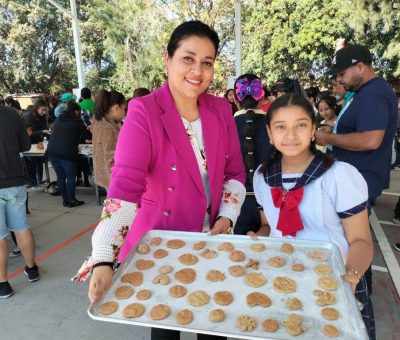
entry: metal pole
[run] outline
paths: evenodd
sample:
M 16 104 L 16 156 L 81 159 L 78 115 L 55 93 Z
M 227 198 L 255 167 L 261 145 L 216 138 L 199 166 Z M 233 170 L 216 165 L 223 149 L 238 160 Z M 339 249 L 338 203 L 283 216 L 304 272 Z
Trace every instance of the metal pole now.
M 76 68 L 77 66 L 78 80 L 79 87 L 81 90 L 84 86 L 85 88 L 85 83 L 83 67 L 81 48 L 81 43 L 79 25 L 76 8 L 76 4 L 75 0 L 70 0 L 71 11 L 72 17 L 72 24 L 74 43 L 75 50 Z
M 236 50 L 235 54 L 236 58 L 235 64 L 236 72 L 236 77 L 240 76 L 241 74 L 242 67 L 241 62 L 242 62 L 241 57 L 242 42 L 241 29 L 241 4 L 240 0 L 236 0 L 235 11 L 235 32 Z

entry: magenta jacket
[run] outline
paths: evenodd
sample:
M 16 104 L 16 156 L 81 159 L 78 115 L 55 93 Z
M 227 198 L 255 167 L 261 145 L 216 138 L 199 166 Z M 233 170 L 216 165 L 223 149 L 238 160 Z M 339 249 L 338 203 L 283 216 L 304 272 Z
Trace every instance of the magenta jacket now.
M 129 103 L 128 113 L 119 135 L 114 158 L 115 162 L 112 172 L 108 197 L 137 203 L 140 207 L 120 252 L 119 259 L 122 262 L 131 250 L 148 230 L 155 229 L 201 232 L 207 208 L 207 201 L 197 161 L 180 115 L 177 110 L 167 82 L 165 85 L 145 97 L 137 98 Z M 224 181 L 232 179 L 245 183 L 245 173 L 237 131 L 229 103 L 226 99 L 202 93 L 198 99 L 209 178 L 211 197 L 211 226 L 218 215 L 222 197 Z

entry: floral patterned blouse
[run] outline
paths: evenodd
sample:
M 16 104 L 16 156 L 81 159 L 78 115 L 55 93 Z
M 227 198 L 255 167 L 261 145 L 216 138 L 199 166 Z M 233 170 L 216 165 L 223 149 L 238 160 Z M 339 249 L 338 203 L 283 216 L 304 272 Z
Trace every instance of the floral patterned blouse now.
M 113 262 L 116 269 L 117 265 L 117 260 L 120 249 L 136 216 L 138 207 L 136 203 L 108 198 L 104 202 L 104 207 L 102 213 L 101 219 L 92 237 L 92 256 L 87 258 L 77 273 L 72 279 L 74 281 L 84 281 L 89 277 L 93 265 L 100 262 Z M 209 183 L 206 154 L 204 148 L 201 120 L 200 118 L 191 123 L 182 117 L 183 123 L 197 160 L 203 184 L 207 198 L 207 204 L 208 208 L 204 219 L 203 230 L 206 233 L 210 228 L 211 197 Z M 218 217 L 225 217 L 229 218 L 234 226 L 238 217 L 245 198 L 246 190 L 242 183 L 235 180 L 229 180 L 224 183 L 222 200 Z

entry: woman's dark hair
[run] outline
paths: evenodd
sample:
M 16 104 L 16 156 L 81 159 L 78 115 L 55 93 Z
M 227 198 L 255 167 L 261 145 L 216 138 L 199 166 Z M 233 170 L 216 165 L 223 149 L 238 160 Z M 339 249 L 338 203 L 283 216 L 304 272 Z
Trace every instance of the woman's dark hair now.
M 228 99 L 228 96 L 231 91 L 233 91 L 234 94 L 234 89 L 230 88 L 231 89 L 227 89 L 224 95 L 225 98 Z
M 81 89 L 81 97 L 84 99 L 90 99 L 91 97 L 91 92 L 89 88 L 85 87 Z
M 40 98 L 38 99 L 34 102 L 33 111 L 34 114 L 37 115 L 37 112 L 39 108 L 43 107 L 47 107 L 47 104 L 45 100 Z
M 76 101 L 72 100 L 68 102 L 67 101 L 67 106 L 65 110 L 62 114 L 63 117 L 74 118 L 76 118 L 76 111 L 82 112 L 81 111 L 81 109 L 79 105 Z
M 246 110 L 245 114 L 244 137 L 244 144 L 246 152 L 244 159 L 245 166 L 246 170 L 247 182 L 248 184 L 252 184 L 256 164 L 255 163 L 254 148 L 255 142 L 254 144 L 255 133 L 256 135 L 255 122 L 256 114 L 254 110 L 257 106 L 262 98 L 259 100 L 254 99 L 251 95 L 247 95 L 240 101 L 236 94 L 236 91 L 234 91 L 235 97 L 240 104 L 240 108 Z M 253 74 L 244 74 L 239 76 L 235 82 L 235 90 L 238 81 L 245 78 L 250 82 L 256 79 L 261 79 Z
M 322 101 L 326 103 L 327 104 L 329 108 L 333 109 L 336 115 L 338 115 L 339 111 L 339 108 L 337 104 L 336 98 L 330 95 L 325 95 L 321 97 L 317 104 L 317 108 L 319 111 L 319 106 Z
M 145 96 L 149 94 L 150 94 L 150 90 L 149 90 L 146 88 L 138 88 L 134 90 L 132 97 L 132 99 L 135 98 Z
M 286 107 L 295 106 L 302 108 L 307 114 L 311 120 L 313 125 L 315 126 L 316 120 L 313 108 L 309 101 L 301 95 L 297 94 L 287 94 L 276 99 L 272 104 L 268 111 L 267 116 L 267 124 L 269 128 L 272 119 L 274 115 L 278 110 Z M 310 151 L 314 154 L 319 156 L 322 160 L 325 167 L 329 167 L 333 164 L 334 160 L 331 156 L 324 153 L 316 149 L 316 144 L 315 140 L 310 140 Z M 270 157 L 262 166 L 259 170 L 264 176 L 266 176 L 268 168 L 273 164 L 275 160 L 278 160 L 282 158 L 282 154 L 274 147 Z
M 58 107 L 57 106 L 59 103 L 59 99 L 55 96 L 50 96 L 49 100 L 48 98 L 49 106 L 50 104 L 52 108 Z
M 21 109 L 21 107 L 19 101 L 14 99 L 11 97 L 6 97 L 4 101 L 5 101 L 5 104 L 11 107 L 20 111 Z
M 109 91 L 102 89 L 95 98 L 94 116 L 96 120 L 100 121 L 108 112 L 110 108 L 114 105 L 121 105 L 126 102 L 125 98 L 123 94 L 117 91 L 113 90 L 109 92 Z
M 181 41 L 191 36 L 204 37 L 208 38 L 212 42 L 214 46 L 216 51 L 215 56 L 217 55 L 220 41 L 217 34 L 211 27 L 206 24 L 202 22 L 197 20 L 183 22 L 183 23 L 176 27 L 171 36 L 167 46 L 167 50 L 169 57 L 173 57 L 174 53 L 179 47 Z

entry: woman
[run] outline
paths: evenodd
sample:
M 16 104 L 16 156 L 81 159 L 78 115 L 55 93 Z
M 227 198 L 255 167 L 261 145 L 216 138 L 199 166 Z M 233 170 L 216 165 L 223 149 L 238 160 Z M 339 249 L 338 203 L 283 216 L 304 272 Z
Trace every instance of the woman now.
M 253 175 L 258 166 L 266 161 L 270 154 L 272 147 L 269 141 L 266 129 L 266 113 L 259 109 L 264 97 L 264 89 L 260 78 L 253 74 L 243 74 L 235 81 L 235 96 L 239 106 L 240 110 L 236 112 L 234 117 L 238 132 L 247 176 L 246 183 L 246 198 L 234 229 L 235 234 L 241 234 L 246 235 L 249 230 L 257 231 L 261 223 L 259 207 L 254 196 L 253 187 Z
M 84 204 L 84 201 L 77 200 L 75 196 L 75 181 L 78 156 L 78 145 L 85 131 L 85 126 L 83 122 L 80 118 L 81 110 L 79 104 L 73 101 L 67 103 L 66 110 L 57 118 L 52 135 L 47 148 L 46 155 L 51 163 L 56 173 L 58 189 L 62 197 L 64 207 L 76 207 Z
M 238 110 L 238 108 L 235 101 L 235 90 L 233 89 L 229 89 L 225 92 L 224 96 L 229 102 L 231 105 L 232 110 L 232 114 L 235 114 Z
M 105 90 L 101 90 L 97 96 L 95 101 L 94 116 L 92 127 L 93 160 L 94 172 L 94 180 L 96 184 L 108 190 L 112 168 L 114 164 L 114 154 L 118 136 L 120 129 L 122 120 L 125 114 L 126 102 L 125 98 L 120 92 L 114 91 L 109 92 Z
M 283 96 L 274 101 L 268 113 L 267 127 L 269 137 L 275 148 L 268 161 L 256 171 L 253 183 L 255 195 L 258 203 L 263 207 L 262 220 L 262 227 L 257 231 L 257 235 L 327 241 L 334 243 L 340 250 L 347 272 L 342 279 L 350 284 L 357 298 L 363 305 L 362 316 L 371 340 L 376 338 L 372 306 L 364 274 L 372 262 L 373 250 L 367 211 L 368 191 L 366 182 L 360 173 L 350 164 L 338 161 L 316 150 L 315 145 L 315 117 L 313 108 L 307 99 L 297 94 Z M 256 239 L 256 234 L 250 230 L 249 235 Z
M 26 112 L 23 117 L 27 127 L 29 125 L 32 129 L 31 140 L 31 144 L 37 144 L 43 141 L 45 136 L 48 140 L 50 136 L 47 113 L 48 111 L 47 103 L 42 99 L 37 99 L 34 104 L 33 109 Z M 38 186 L 42 182 L 43 174 L 43 169 L 44 159 L 41 157 L 26 157 L 27 162 L 26 162 L 31 174 L 31 181 L 33 186 Z
M 127 117 L 119 135 L 108 196 L 103 213 L 109 215 L 98 224 L 92 240 L 93 250 L 92 255 L 93 271 L 88 294 L 91 302 L 97 302 L 112 282 L 114 257 L 119 253 L 119 261 L 123 261 L 145 233 L 155 227 L 166 230 L 177 230 L 197 232 L 208 231 L 212 234 L 228 233 L 235 223 L 245 196 L 245 176 L 237 133 L 230 106 L 226 100 L 205 93 L 214 75 L 214 66 L 219 44 L 218 36 L 209 26 L 199 21 L 188 21 L 175 28 L 168 44 L 165 62 L 168 78 L 167 83 L 147 96 L 138 98 L 130 102 Z M 152 339 L 179 339 L 179 332 L 152 328 Z M 131 227 L 121 249 L 113 239 L 127 225 Z M 117 202 L 118 206 L 110 216 L 108 206 Z M 207 339 L 210 337 L 198 334 L 198 339 Z

